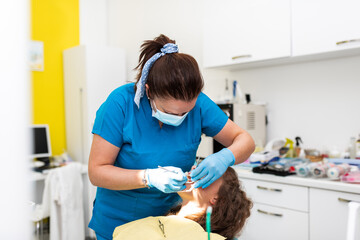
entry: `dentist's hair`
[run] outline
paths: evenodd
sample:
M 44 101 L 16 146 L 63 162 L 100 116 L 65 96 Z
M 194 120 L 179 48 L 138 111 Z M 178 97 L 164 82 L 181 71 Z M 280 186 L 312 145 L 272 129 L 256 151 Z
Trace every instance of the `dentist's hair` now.
M 173 98 L 177 100 L 190 101 L 196 98 L 200 93 L 204 85 L 202 76 L 200 72 L 199 67 L 195 59 L 191 55 L 176 52 L 178 53 L 174 53 L 166 54 L 158 59 L 153 65 L 150 70 L 146 82 L 149 87 L 150 98 L 158 97 L 166 99 L 169 98 Z M 162 34 L 153 40 L 146 40 L 141 46 L 141 50 L 139 58 L 139 62 L 137 66 L 134 70 L 138 71 L 136 82 L 140 80 L 143 68 L 145 64 L 154 54 L 159 53 L 165 44 L 170 43 L 175 43 L 175 41 Z
M 237 174 L 233 168 L 229 167 L 222 177 L 222 183 L 219 189 L 216 203 L 212 206 L 213 208 L 211 219 L 211 232 L 220 234 L 222 236 L 230 240 L 240 233 L 240 232 L 244 226 L 247 219 L 250 215 L 250 211 L 253 205 L 251 200 L 247 196 L 240 183 Z M 206 210 L 203 213 L 186 216 L 186 218 L 193 220 L 200 224 L 206 232 Z M 181 205 L 171 210 L 170 209 L 171 214 L 175 214 L 181 209 Z

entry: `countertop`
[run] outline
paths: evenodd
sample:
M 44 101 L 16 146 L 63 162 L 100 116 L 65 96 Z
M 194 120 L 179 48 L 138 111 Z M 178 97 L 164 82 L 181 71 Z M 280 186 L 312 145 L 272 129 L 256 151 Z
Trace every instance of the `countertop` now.
M 238 175 L 240 180 L 243 178 L 256 180 L 268 182 L 272 182 L 285 184 L 292 185 L 302 186 L 335 191 L 360 194 L 360 184 L 345 183 L 337 180 L 331 180 L 327 178 L 306 178 L 300 177 L 296 175 L 286 176 L 285 177 L 281 176 L 277 176 L 269 174 L 264 174 L 254 173 L 250 170 L 246 170 L 236 166 L 232 166 L 236 171 Z

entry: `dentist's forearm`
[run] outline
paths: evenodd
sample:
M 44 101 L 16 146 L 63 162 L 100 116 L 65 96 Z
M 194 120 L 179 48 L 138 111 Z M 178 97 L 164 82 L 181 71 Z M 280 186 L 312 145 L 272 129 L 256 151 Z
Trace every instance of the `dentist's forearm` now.
M 235 164 L 239 164 L 243 162 L 248 159 L 255 149 L 255 144 L 250 134 L 244 131 L 240 133 L 234 138 L 233 143 L 227 148 L 234 154 L 235 158 Z

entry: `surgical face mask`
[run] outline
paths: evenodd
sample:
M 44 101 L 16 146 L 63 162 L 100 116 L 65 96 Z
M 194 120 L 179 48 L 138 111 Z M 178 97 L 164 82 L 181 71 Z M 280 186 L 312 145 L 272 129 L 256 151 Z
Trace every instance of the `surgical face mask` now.
M 188 112 L 182 116 L 178 116 L 171 114 L 165 113 L 157 109 L 154 100 L 153 103 L 156 110 L 156 113 L 152 107 L 152 116 L 156 118 L 163 123 L 169 125 L 175 126 L 179 126 L 184 120 L 188 114 Z

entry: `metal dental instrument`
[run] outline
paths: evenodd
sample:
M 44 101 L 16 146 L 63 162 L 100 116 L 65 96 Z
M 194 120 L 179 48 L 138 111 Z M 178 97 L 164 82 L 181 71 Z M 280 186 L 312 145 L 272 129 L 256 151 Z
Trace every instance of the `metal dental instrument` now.
M 158 165 L 158 168 L 162 169 L 168 172 L 171 172 L 177 174 L 177 172 L 173 170 L 170 170 L 164 167 L 162 167 Z
M 160 219 L 158 219 L 159 223 L 159 227 L 163 234 L 164 238 L 166 238 L 165 229 L 164 231 L 164 226 L 161 222 Z

